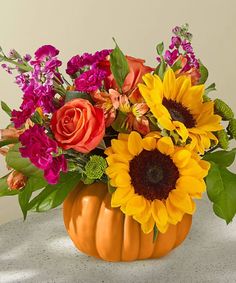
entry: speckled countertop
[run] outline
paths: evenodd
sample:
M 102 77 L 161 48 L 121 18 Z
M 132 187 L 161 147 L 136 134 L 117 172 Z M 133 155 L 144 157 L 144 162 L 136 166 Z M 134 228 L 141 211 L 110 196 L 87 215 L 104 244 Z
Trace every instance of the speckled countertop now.
M 77 251 L 68 237 L 64 228 L 60 209 L 51 211 L 46 214 L 34 214 L 29 216 L 26 222 L 17 220 L 0 226 L 0 283 L 31 282 L 49 282 L 74 283 L 79 282 L 114 283 L 119 282 L 134 283 L 176 282 L 185 283 L 197 282 L 232 283 L 236 282 L 236 221 L 228 226 L 212 214 L 209 201 L 203 200 L 198 203 L 198 210 L 194 217 L 192 229 L 186 241 L 179 247 L 163 259 L 155 260 L 138 261 L 130 263 L 110 263 L 89 257 Z

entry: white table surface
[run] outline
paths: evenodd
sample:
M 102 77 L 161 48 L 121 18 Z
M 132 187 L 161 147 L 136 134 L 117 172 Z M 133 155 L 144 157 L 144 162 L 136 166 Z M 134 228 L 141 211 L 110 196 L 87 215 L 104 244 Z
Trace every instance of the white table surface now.
M 198 210 L 194 217 L 192 229 L 186 241 L 179 247 L 163 259 L 139 261 L 128 263 L 110 263 L 87 256 L 77 251 L 65 231 L 62 219 L 61 210 L 55 210 L 47 213 L 30 215 L 26 222 L 16 220 L 0 226 L 0 283 L 29 282 L 65 282 L 112 283 L 117 282 L 136 283 L 175 282 L 185 283 L 198 282 L 231 283 L 236 282 L 236 228 L 235 221 L 228 226 L 222 221 L 213 215 L 211 211 L 211 206 L 208 201 L 203 200 L 198 203 Z

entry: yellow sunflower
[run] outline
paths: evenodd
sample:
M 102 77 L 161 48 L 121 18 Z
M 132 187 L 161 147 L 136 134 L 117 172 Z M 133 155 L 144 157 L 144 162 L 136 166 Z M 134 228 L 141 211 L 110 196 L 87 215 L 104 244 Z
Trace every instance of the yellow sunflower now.
M 181 142 L 186 143 L 188 138 L 190 142 L 189 148 L 191 149 L 195 148 L 198 152 L 202 153 L 211 146 L 211 139 L 214 143 L 218 142 L 216 137 L 212 132 L 220 130 L 223 128 L 221 124 L 221 117 L 214 114 L 214 101 L 203 103 L 204 85 L 191 86 L 191 79 L 187 76 L 181 76 L 176 78 L 172 69 L 168 69 L 165 74 L 163 82 L 158 75 L 153 75 L 149 73 L 143 76 L 143 80 L 145 84 L 139 84 L 139 89 L 141 94 L 145 100 L 151 111 L 157 120 L 160 126 L 167 130 L 176 132 L 181 137 Z
M 118 139 L 111 140 L 111 146 L 106 150 L 108 166 L 106 172 L 110 180 L 110 184 L 116 188 L 115 192 L 112 194 L 111 207 L 119 207 L 126 214 L 131 216 L 141 224 L 142 230 L 146 233 L 151 232 L 155 224 L 160 232 L 163 233 L 167 230 L 169 224 L 177 224 L 182 218 L 185 213 L 189 214 L 193 214 L 195 210 L 195 204 L 191 198 L 201 198 L 202 194 L 206 188 L 203 178 L 207 175 L 209 168 L 209 163 L 200 159 L 197 154 L 184 147 L 175 147 L 170 137 L 161 137 L 156 132 L 146 137 L 142 138 L 138 132 L 132 132 L 129 134 L 119 134 Z

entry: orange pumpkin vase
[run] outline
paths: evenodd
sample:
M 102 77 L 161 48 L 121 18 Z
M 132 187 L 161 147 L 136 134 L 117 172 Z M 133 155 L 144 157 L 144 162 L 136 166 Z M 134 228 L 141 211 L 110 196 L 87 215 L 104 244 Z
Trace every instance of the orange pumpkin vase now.
M 131 217 L 126 215 L 118 208 L 111 208 L 111 196 L 105 184 L 101 183 L 95 183 L 90 185 L 79 184 L 77 188 L 69 194 L 67 198 L 64 202 L 63 209 L 64 221 L 67 232 L 78 249 L 85 254 L 105 260 L 114 262 L 119 261 L 131 261 L 141 259 L 159 258 L 165 255 L 177 246 L 181 244 L 186 237 L 191 227 L 192 215 L 185 214 L 181 222 L 176 225 L 170 225 L 165 234 L 158 233 L 157 239 L 153 242 L 153 232 L 146 234 L 142 232 L 140 224 Z

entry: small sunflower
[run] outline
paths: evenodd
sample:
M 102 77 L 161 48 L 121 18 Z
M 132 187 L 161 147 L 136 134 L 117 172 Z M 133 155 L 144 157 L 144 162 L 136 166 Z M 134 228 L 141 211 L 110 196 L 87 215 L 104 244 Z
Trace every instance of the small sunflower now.
M 191 198 L 201 198 L 202 194 L 206 188 L 203 178 L 207 175 L 209 168 L 209 163 L 200 159 L 197 154 L 184 147 L 175 147 L 170 137 L 161 137 L 156 132 L 143 138 L 136 131 L 129 134 L 119 134 L 118 139 L 111 140 L 111 147 L 106 150 L 108 166 L 106 172 L 110 180 L 110 184 L 116 188 L 115 192 L 112 194 L 111 207 L 119 207 L 126 214 L 131 216 L 141 224 L 142 230 L 146 233 L 151 232 L 155 224 L 161 233 L 165 233 L 170 223 L 176 225 L 182 218 L 185 213 L 189 214 L 193 214 L 195 210 L 195 204 Z
M 202 153 L 211 146 L 211 141 L 217 144 L 217 138 L 212 132 L 218 131 L 222 129 L 221 120 L 220 116 L 214 114 L 214 102 L 211 101 L 203 103 L 204 85 L 200 85 L 192 86 L 190 77 L 184 75 L 176 78 L 172 69 L 168 69 L 165 74 L 163 81 L 157 75 L 153 75 L 149 73 L 143 76 L 143 80 L 145 84 L 139 84 L 139 90 L 150 109 L 160 125 L 160 126 L 169 131 L 175 131 L 180 137 L 182 143 L 186 143 L 188 138 L 190 142 L 189 148 L 191 149 L 195 148 L 198 152 Z

